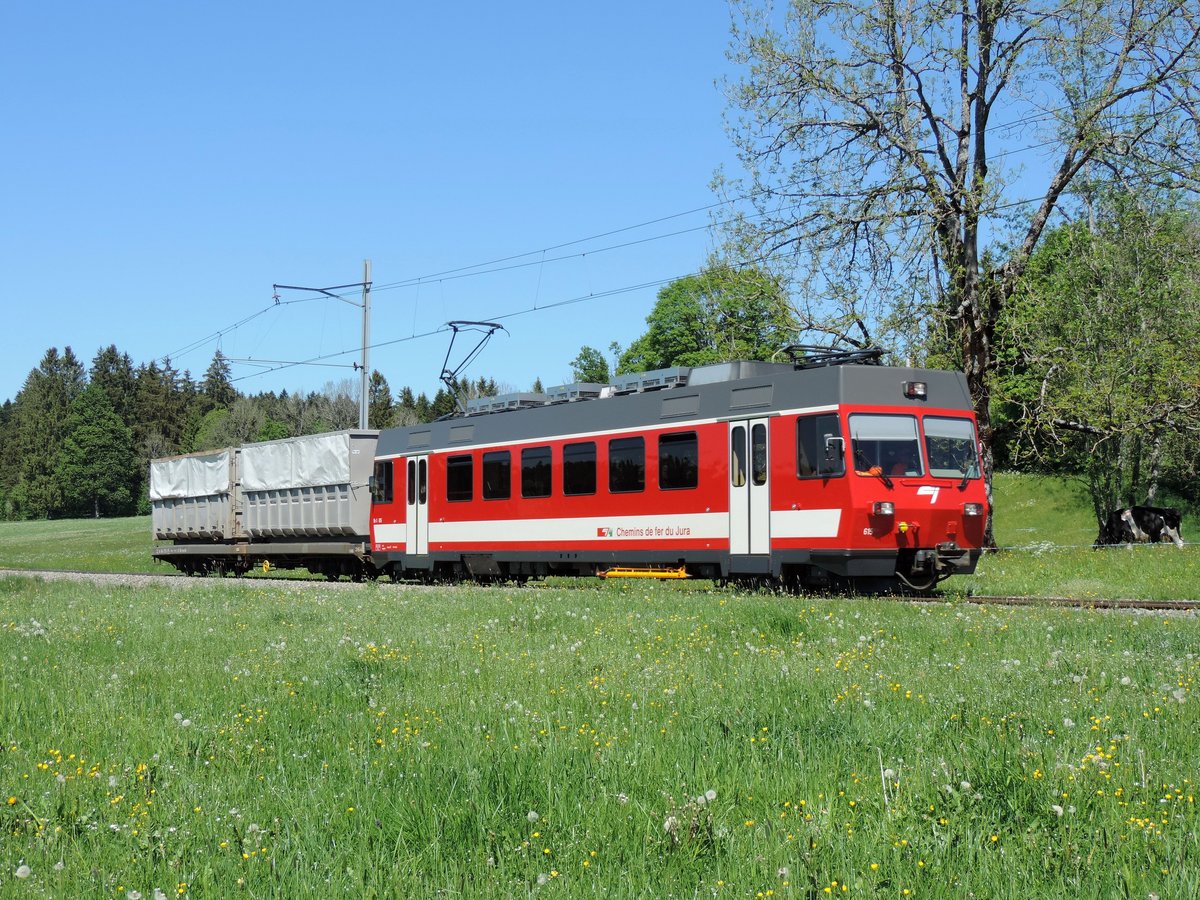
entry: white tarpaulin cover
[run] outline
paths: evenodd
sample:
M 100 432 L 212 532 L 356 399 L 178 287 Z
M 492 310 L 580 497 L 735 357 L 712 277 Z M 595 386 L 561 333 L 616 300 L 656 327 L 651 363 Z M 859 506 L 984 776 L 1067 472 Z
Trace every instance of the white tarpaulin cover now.
M 343 484 L 350 483 L 350 434 L 339 432 L 243 446 L 241 457 L 241 471 L 243 491 L 260 491 Z
M 149 495 L 150 500 L 202 497 L 219 494 L 228 491 L 230 487 L 230 449 L 210 453 L 151 460 Z

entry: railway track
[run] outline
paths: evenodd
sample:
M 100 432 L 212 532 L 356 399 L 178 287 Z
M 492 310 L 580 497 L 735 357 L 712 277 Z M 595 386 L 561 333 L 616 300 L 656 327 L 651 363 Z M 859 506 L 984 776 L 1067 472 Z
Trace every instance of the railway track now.
M 1070 598 L 1044 597 L 970 596 L 961 598 L 962 602 L 997 605 L 1020 606 L 1058 606 L 1080 608 L 1166 610 L 1182 610 L 1186 611 L 1200 609 L 1200 601 L 1177 600 L 1106 599 L 1096 598 L 1078 599 Z M 955 599 L 956 598 L 929 598 L 939 602 Z
M 986 605 L 1015 606 L 1046 606 L 1055 607 L 1160 611 L 1192 611 L 1200 609 L 1200 601 L 1088 598 L 969 595 L 948 594 L 927 596 L 905 596 L 899 599 L 916 603 L 951 603 L 956 602 Z M 210 583 L 215 579 L 190 577 L 175 573 L 163 574 L 128 573 L 100 573 L 66 570 L 23 570 L 0 568 L 0 577 L 9 576 L 43 578 L 47 580 L 80 580 L 103 584 L 136 586 L 149 584 L 202 586 Z M 285 579 L 241 578 L 223 578 L 221 582 L 251 585 L 282 584 L 292 587 L 352 589 L 358 586 L 355 582 L 292 578 Z M 384 581 L 379 581 L 389 587 L 411 588 L 415 585 L 392 585 Z

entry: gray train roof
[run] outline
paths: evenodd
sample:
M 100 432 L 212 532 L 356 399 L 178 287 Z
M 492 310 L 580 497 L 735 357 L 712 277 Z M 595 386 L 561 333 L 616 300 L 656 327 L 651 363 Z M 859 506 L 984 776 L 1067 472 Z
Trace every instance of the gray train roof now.
M 798 370 L 789 364 L 737 363 L 693 368 L 685 385 L 602 398 L 574 400 L 452 418 L 430 423 L 381 431 L 376 455 L 395 456 L 449 448 L 557 438 L 568 435 L 651 427 L 685 426 L 690 422 L 767 416 L 775 412 L 846 404 L 972 410 L 965 378 L 961 373 L 936 370 L 866 365 L 843 365 Z M 924 381 L 929 392 L 925 401 L 905 397 L 904 386 L 907 381 Z M 521 395 L 525 404 L 537 395 Z

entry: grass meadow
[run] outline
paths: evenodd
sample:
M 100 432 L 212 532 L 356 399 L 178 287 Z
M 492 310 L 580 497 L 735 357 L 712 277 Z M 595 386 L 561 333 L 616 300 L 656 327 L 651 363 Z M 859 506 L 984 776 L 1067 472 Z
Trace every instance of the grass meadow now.
M 696 897 L 1200 897 L 1197 809 L 1200 620 L 1193 614 L 974 606 L 952 590 L 938 603 L 717 590 L 712 585 L 557 581 L 528 587 L 424 587 L 254 579 L 181 579 L 167 586 L 129 587 L 8 575 L 0 587 L 0 897 Z M 1016 548 L 989 558 L 970 590 L 998 594 L 1021 582 L 1063 596 L 1072 583 L 1106 597 L 1195 592 L 1197 549 L 1059 550 L 1044 535 L 1088 530 L 1067 493 L 998 524 L 1000 541 Z M 147 520 L 135 520 L 139 534 L 90 538 L 92 523 L 42 523 L 43 566 L 86 568 L 70 559 L 115 558 L 134 542 L 148 551 Z M 22 525 L 0 525 L 0 566 L 28 565 L 39 559 Z M 54 525 L 70 530 L 72 541 L 54 541 Z

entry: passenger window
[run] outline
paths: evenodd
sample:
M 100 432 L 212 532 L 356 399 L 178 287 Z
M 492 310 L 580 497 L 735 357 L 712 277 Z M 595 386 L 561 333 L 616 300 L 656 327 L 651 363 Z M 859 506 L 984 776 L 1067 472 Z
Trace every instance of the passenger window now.
M 371 496 L 374 503 L 384 504 L 393 502 L 393 460 L 385 460 L 375 462 L 372 485 Z
M 754 424 L 751 429 L 752 469 L 752 479 L 755 486 L 765 485 L 767 480 L 767 433 L 766 426 L 762 424 Z
M 743 487 L 746 482 L 746 427 L 738 425 L 731 432 L 731 447 L 730 451 L 731 469 L 731 483 L 733 487 Z
M 645 457 L 644 440 L 641 436 L 633 438 L 616 439 L 609 441 L 609 492 L 616 493 L 639 492 L 645 489 Z
M 446 477 L 447 501 L 469 501 L 473 499 L 473 457 L 469 455 L 448 457 L 447 462 Z
M 544 447 L 528 448 L 522 451 L 521 459 L 522 463 L 522 498 L 536 498 L 549 497 L 551 493 L 551 447 Z
M 483 482 L 483 500 L 509 499 L 511 495 L 511 462 L 509 450 L 484 453 L 482 466 Z
M 416 462 L 410 459 L 407 464 L 407 502 L 409 506 L 416 505 L 416 486 L 417 482 L 416 473 Z
M 836 477 L 844 474 L 845 468 L 840 421 L 836 414 L 813 415 L 797 418 L 797 478 Z
M 597 455 L 595 442 L 564 444 L 562 465 L 563 471 L 563 495 L 590 495 L 596 493 L 596 471 Z
M 659 439 L 659 488 L 665 490 L 696 488 L 698 484 L 698 438 L 695 432 L 663 434 Z

